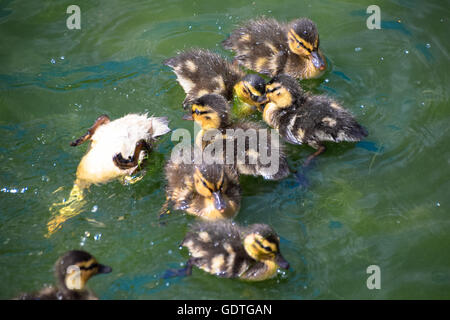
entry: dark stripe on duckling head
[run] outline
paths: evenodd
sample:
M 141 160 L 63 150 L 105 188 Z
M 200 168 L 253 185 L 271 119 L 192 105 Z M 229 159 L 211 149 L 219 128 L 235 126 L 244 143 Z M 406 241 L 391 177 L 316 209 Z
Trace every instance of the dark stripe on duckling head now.
M 274 252 L 271 247 L 268 246 L 264 246 L 259 240 L 255 238 L 255 241 L 260 247 L 269 252 Z
M 318 41 L 319 35 L 316 24 L 311 20 L 306 18 L 302 18 L 296 20 L 292 22 L 291 26 L 291 30 L 302 39 L 303 39 L 307 42 L 312 46 L 314 47 L 310 49 L 316 49 L 319 45 Z
M 303 47 L 306 50 L 311 54 L 313 47 L 310 43 L 306 42 L 305 40 L 301 38 L 291 30 L 289 33 L 289 39 L 292 41 L 297 43 L 297 48 Z

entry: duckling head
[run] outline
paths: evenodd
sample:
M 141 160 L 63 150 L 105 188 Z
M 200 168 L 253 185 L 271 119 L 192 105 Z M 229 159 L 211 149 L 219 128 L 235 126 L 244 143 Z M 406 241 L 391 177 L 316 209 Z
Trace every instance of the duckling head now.
M 265 83 L 264 79 L 260 76 L 256 74 L 247 74 L 242 80 L 237 83 L 234 87 L 236 94 L 240 100 L 248 104 L 256 107 L 261 110 L 261 105 L 267 102 L 267 100 L 264 94 L 265 92 Z
M 323 55 L 319 49 L 319 34 L 316 26 L 314 22 L 306 18 L 298 19 L 292 22 L 288 31 L 287 38 L 288 36 L 288 44 L 290 49 L 293 53 L 310 60 L 316 69 L 321 71 L 325 70 L 327 65 Z
M 229 118 L 230 108 L 225 98 L 220 95 L 214 94 L 208 94 L 194 100 L 191 105 L 191 114 L 183 117 L 183 119 L 188 120 L 193 120 L 197 123 L 204 129 L 216 129 L 224 127 L 229 124 Z
M 206 198 L 211 200 L 214 205 L 215 209 L 222 213 L 227 209 L 227 205 L 224 198 L 224 194 L 227 189 L 227 179 L 223 165 L 215 164 L 208 165 L 204 164 L 196 166 L 194 173 L 194 183 L 197 193 Z
M 279 247 L 279 238 L 273 229 L 269 226 L 265 224 L 255 224 L 250 226 L 246 233 L 244 240 L 244 247 L 246 251 L 251 257 L 257 261 L 265 262 L 266 260 L 275 262 L 280 268 L 289 269 L 289 264 L 284 258 L 281 254 Z
M 70 290 L 80 291 L 84 289 L 87 282 L 93 275 L 104 273 L 108 273 L 112 271 L 112 268 L 98 263 L 96 259 L 90 254 L 84 251 L 74 250 L 66 253 L 61 257 L 58 260 L 55 265 L 55 274 L 59 282 L 61 287 Z
M 286 108 L 296 103 L 302 103 L 306 97 L 304 92 L 298 83 L 296 79 L 288 75 L 283 74 L 274 77 L 266 86 L 266 95 L 268 100 L 273 103 L 279 108 Z

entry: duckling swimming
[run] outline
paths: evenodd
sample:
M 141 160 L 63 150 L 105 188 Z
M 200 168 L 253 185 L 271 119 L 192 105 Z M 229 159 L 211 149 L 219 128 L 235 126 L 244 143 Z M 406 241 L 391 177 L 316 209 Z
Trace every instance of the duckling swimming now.
M 186 235 L 181 245 L 188 248 L 191 257 L 188 261 L 185 269 L 181 270 L 185 275 L 190 275 L 193 265 L 211 274 L 226 278 L 237 278 L 250 281 L 261 281 L 271 278 L 276 275 L 278 268 L 289 269 L 289 264 L 281 254 L 279 246 L 279 238 L 274 230 L 269 226 L 265 224 L 254 224 L 247 227 L 242 227 L 231 221 L 217 221 L 213 222 L 201 222 L 194 225 Z
M 219 131 L 222 135 L 222 141 L 216 139 L 214 143 L 223 143 L 224 157 L 228 154 L 227 146 L 232 145 L 234 149 L 232 153 L 233 158 L 229 159 L 225 159 L 225 163 L 230 164 L 229 160 L 233 161 L 239 174 L 258 176 L 262 176 L 266 179 L 273 180 L 278 180 L 284 178 L 290 174 L 288 163 L 281 144 L 278 139 L 278 136 L 273 137 L 269 130 L 253 122 L 247 121 L 240 121 L 233 124 L 229 118 L 230 108 L 227 102 L 222 96 L 214 94 L 208 94 L 192 101 L 191 114 L 184 117 L 184 119 L 193 120 L 201 126 L 202 130 L 197 134 L 196 141 L 196 145 L 204 149 L 207 143 L 205 140 L 209 132 L 215 132 Z M 228 139 L 233 140 L 231 144 L 226 143 Z
M 315 23 L 307 18 L 297 19 L 287 24 L 278 22 L 274 19 L 264 19 L 252 20 L 241 27 L 233 31 L 229 37 L 222 42 L 225 49 L 233 50 L 236 53 L 235 60 L 239 64 L 247 68 L 272 77 L 278 74 L 283 73 L 288 74 L 296 78 L 305 79 L 318 77 L 327 67 L 325 59 L 319 47 L 319 34 Z
M 170 131 L 167 118 L 162 118 L 148 117 L 145 113 L 144 115 L 134 114 L 129 114 L 121 118 L 112 121 L 105 115 L 99 117 L 95 123 L 84 136 L 71 143 L 71 146 L 77 146 L 89 139 L 92 142 L 90 148 L 81 161 L 77 169 L 77 178 L 75 183 L 82 188 L 86 188 L 93 184 L 102 184 L 117 178 L 132 175 L 141 169 L 140 163 L 143 161 L 146 154 L 151 151 L 152 144 L 159 137 Z
M 80 161 L 76 173 L 76 179 L 68 201 L 51 206 L 53 207 L 63 205 L 59 212 L 48 224 L 48 237 L 61 227 L 61 223 L 81 212 L 84 196 L 84 190 L 94 184 L 103 184 L 115 179 L 122 178 L 123 182 L 134 183 L 143 177 L 133 179 L 132 175 L 140 171 L 145 166 L 145 159 L 157 138 L 170 131 L 167 118 L 149 117 L 145 114 L 129 114 L 112 122 L 107 115 L 100 116 L 86 134 L 71 143 L 71 146 L 77 146 L 91 139 L 90 148 Z
M 112 268 L 98 263 L 96 259 L 90 254 L 84 251 L 74 250 L 66 253 L 55 262 L 55 277 L 58 285 L 42 289 L 38 292 L 32 293 L 24 293 L 17 297 L 18 300 L 99 300 L 91 291 L 86 288 L 87 281 L 94 275 L 105 273 L 110 273 Z
M 204 49 L 192 49 L 180 53 L 176 56 L 165 61 L 164 64 L 172 68 L 176 75 L 179 83 L 183 88 L 186 93 L 186 97 L 183 103 L 184 107 L 189 106 L 193 100 L 207 94 L 215 93 L 221 95 L 230 102 L 233 98 L 233 91 L 246 106 L 251 109 L 255 106 L 259 109 L 261 104 L 259 100 L 264 95 L 265 87 L 265 82 L 259 75 L 253 74 L 246 75 L 239 67 L 222 58 L 220 55 Z
M 189 214 L 194 215 L 206 220 L 211 220 L 232 218 L 239 212 L 241 197 L 241 191 L 239 183 L 239 176 L 232 166 L 219 164 L 210 164 L 178 163 L 170 159 L 165 168 L 167 183 L 166 193 L 167 197 L 167 201 L 163 208 L 170 202 L 173 204 L 173 208 L 177 210 L 184 210 Z
M 306 94 L 295 79 L 287 75 L 280 75 L 273 78 L 266 86 L 266 95 L 269 102 L 266 105 L 263 112 L 263 119 L 270 126 L 278 130 L 281 136 L 291 143 L 296 144 L 306 144 L 318 150 L 305 161 L 304 166 L 307 166 L 311 160 L 326 150 L 323 142 L 329 141 L 338 143 L 343 141 L 356 142 L 361 140 L 368 135 L 367 131 L 357 122 L 351 114 L 336 102 L 325 96 L 311 96 Z

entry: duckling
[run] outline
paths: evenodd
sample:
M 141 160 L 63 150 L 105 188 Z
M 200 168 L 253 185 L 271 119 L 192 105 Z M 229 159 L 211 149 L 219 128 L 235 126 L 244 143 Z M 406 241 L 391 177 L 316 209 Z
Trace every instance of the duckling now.
M 52 204 L 51 211 L 54 207 L 63 205 L 58 214 L 49 221 L 47 237 L 60 228 L 61 223 L 79 213 L 82 208 L 84 196 L 84 190 L 88 188 L 93 184 L 103 184 L 120 177 L 124 182 L 133 183 L 138 181 L 143 177 L 132 178 L 131 176 L 143 168 L 146 156 L 151 150 L 152 144 L 159 137 L 170 131 L 167 118 L 149 117 L 145 114 L 129 114 L 113 121 L 106 115 L 100 116 L 86 134 L 71 143 L 71 146 L 77 146 L 91 139 L 90 148 L 81 160 L 76 171 L 76 179 L 68 201 Z
M 87 281 L 94 275 L 105 273 L 109 273 L 112 271 L 111 267 L 105 265 L 99 264 L 93 256 L 87 252 L 78 250 L 67 251 L 63 256 L 59 258 L 55 264 L 55 277 L 57 282 L 57 286 L 48 287 L 34 293 L 24 293 L 14 299 L 23 300 L 98 300 L 94 293 L 86 288 Z
M 109 116 L 103 115 L 97 119 L 95 123 L 84 136 L 71 143 L 71 146 L 77 146 L 86 141 L 91 140 L 91 145 L 89 150 L 81 160 L 76 173 L 77 178 L 75 184 L 85 188 L 93 184 L 100 184 L 108 182 L 114 179 L 126 176 L 130 176 L 142 169 L 141 164 L 145 157 L 146 153 L 151 151 L 152 143 L 159 137 L 170 131 L 167 118 L 163 117 L 159 118 L 149 117 L 145 114 L 130 114 L 110 122 Z M 124 154 L 127 158 L 123 158 Z
M 241 194 L 238 175 L 232 166 L 219 164 L 207 164 L 203 163 L 197 164 L 193 162 L 189 163 L 184 163 L 180 161 L 173 161 L 171 157 L 165 168 L 165 172 L 167 181 L 166 194 L 166 204 L 162 207 L 167 209 L 169 201 L 173 204 L 173 208 L 177 210 L 184 210 L 189 214 L 197 216 L 205 220 L 227 219 L 232 218 L 236 215 L 240 208 Z
M 196 144 L 203 149 L 206 147 L 207 141 L 210 132 L 220 132 L 222 135 L 222 140 L 214 138 L 214 143 L 222 143 L 220 150 L 224 150 L 223 154 L 225 163 L 229 164 L 234 163 L 239 174 L 259 176 L 269 180 L 278 180 L 284 178 L 290 174 L 289 168 L 285 154 L 283 150 L 283 146 L 278 139 L 278 135 L 272 136 L 269 130 L 253 122 L 243 121 L 232 123 L 229 119 L 230 108 L 227 102 L 222 96 L 214 94 L 208 94 L 192 101 L 191 114 L 186 115 L 184 119 L 189 120 L 193 120 L 201 126 L 201 130 L 196 137 Z M 233 140 L 232 143 L 233 148 L 232 157 L 229 157 L 227 147 L 230 145 L 227 140 Z
M 191 256 L 186 265 L 178 274 L 190 275 L 193 265 L 211 274 L 226 278 L 237 278 L 250 281 L 261 281 L 271 278 L 276 275 L 278 268 L 289 269 L 289 264 L 281 254 L 279 246 L 279 238 L 276 233 L 269 225 L 263 224 L 253 224 L 247 227 L 242 227 L 233 222 L 222 220 L 224 221 L 206 222 L 201 222 L 192 226 L 190 230 L 186 235 L 181 245 L 188 248 Z
M 265 81 L 258 74 L 250 74 L 246 75 L 238 66 L 231 63 L 223 58 L 218 54 L 205 49 L 190 49 L 190 50 L 178 53 L 178 55 L 164 61 L 164 64 L 172 68 L 176 75 L 179 83 L 187 94 L 183 104 L 185 108 L 191 104 L 193 100 L 207 94 L 213 93 L 221 95 L 230 102 L 233 98 L 233 93 L 245 104 L 240 107 L 244 109 L 243 113 L 249 114 L 254 108 L 261 108 L 261 104 L 259 100 L 264 94 L 265 88 Z
M 270 126 L 278 130 L 281 136 L 291 143 L 296 144 L 307 144 L 317 150 L 315 153 L 308 157 L 304 164 L 306 167 L 317 156 L 326 150 L 323 142 L 329 141 L 338 143 L 343 141 L 356 142 L 361 140 L 368 135 L 366 129 L 361 126 L 348 111 L 335 101 L 323 95 L 317 96 L 311 96 L 306 94 L 295 79 L 287 75 L 280 75 L 273 78 L 266 86 L 266 94 L 268 102 L 265 106 L 263 113 L 263 120 Z
M 325 59 L 319 47 L 319 34 L 316 26 L 314 22 L 306 18 L 297 19 L 289 23 L 280 23 L 274 19 L 270 18 L 264 18 L 256 20 L 252 20 L 241 27 L 234 30 L 228 38 L 222 42 L 224 48 L 236 52 L 235 60 L 237 63 L 247 68 L 272 77 L 281 73 L 286 73 L 296 78 L 305 79 L 318 77 L 327 67 Z

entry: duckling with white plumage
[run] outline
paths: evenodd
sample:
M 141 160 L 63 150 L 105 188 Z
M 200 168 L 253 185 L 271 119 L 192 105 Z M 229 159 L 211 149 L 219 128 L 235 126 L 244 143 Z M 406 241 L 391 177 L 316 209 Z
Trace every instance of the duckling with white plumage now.
M 68 219 L 80 213 L 84 204 L 84 191 L 94 184 L 97 185 L 106 183 L 116 179 L 121 179 L 123 183 L 135 183 L 143 177 L 132 177 L 144 168 L 147 157 L 158 138 L 170 131 L 167 118 L 163 117 L 150 117 L 146 114 L 129 114 L 113 121 L 106 115 L 100 116 L 84 135 L 72 142 L 70 146 L 77 146 L 89 140 L 91 141 L 90 147 L 79 163 L 76 173 L 76 178 L 69 199 L 62 203 L 53 204 L 50 210 L 57 206 L 64 206 L 58 212 L 48 223 L 48 237 L 60 228 L 62 223 Z

